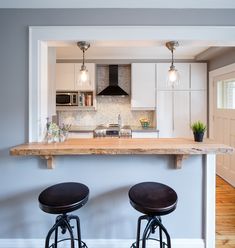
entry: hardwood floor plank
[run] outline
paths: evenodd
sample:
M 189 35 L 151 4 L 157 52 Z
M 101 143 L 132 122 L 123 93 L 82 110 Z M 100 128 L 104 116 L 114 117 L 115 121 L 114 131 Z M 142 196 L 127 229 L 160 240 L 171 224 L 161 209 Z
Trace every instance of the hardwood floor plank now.
M 235 248 L 235 188 L 233 187 L 217 175 L 216 182 L 216 248 Z

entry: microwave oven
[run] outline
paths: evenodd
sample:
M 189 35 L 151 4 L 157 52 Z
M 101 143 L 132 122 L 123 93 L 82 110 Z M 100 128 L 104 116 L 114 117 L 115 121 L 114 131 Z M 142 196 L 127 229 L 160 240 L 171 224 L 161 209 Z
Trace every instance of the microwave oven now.
M 56 106 L 78 106 L 78 92 L 74 91 L 67 92 L 65 91 L 57 91 L 56 94 Z

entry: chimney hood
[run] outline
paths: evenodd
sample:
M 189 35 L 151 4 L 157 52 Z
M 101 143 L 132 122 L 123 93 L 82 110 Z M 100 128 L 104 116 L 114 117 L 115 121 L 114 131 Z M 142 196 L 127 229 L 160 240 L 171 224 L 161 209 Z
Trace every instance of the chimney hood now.
M 128 95 L 122 88 L 118 86 L 118 65 L 109 65 L 109 86 L 107 87 L 99 93 L 98 92 L 98 96 L 126 96 Z

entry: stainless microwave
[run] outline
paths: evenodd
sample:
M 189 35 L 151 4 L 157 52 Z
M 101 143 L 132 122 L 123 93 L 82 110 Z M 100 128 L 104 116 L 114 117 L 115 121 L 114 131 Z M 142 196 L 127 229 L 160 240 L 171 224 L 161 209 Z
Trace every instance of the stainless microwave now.
M 68 91 L 70 92 L 62 91 L 57 91 L 56 94 L 56 106 L 78 106 L 78 92 L 74 91 Z

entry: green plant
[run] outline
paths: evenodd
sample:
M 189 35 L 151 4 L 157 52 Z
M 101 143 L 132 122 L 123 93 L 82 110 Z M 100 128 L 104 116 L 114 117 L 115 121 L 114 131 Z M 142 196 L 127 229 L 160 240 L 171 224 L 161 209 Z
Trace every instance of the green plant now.
M 206 126 L 203 122 L 199 121 L 195 121 L 197 122 L 194 122 L 191 126 L 192 131 L 195 133 L 203 133 L 205 132 L 207 127 Z

